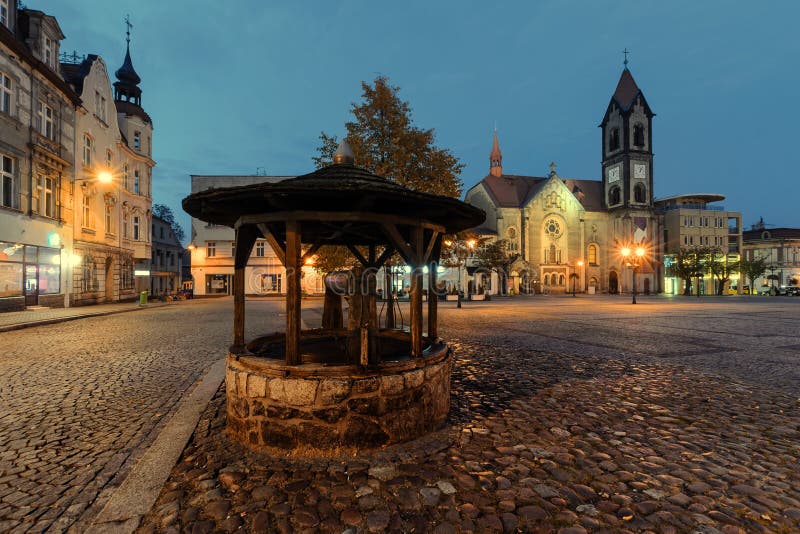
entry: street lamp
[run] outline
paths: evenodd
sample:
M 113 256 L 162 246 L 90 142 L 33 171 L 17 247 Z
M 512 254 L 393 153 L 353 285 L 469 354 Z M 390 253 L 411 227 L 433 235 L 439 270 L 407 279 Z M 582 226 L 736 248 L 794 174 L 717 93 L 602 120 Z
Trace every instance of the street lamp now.
M 636 304 L 636 271 L 645 255 L 646 250 L 642 247 L 638 247 L 633 251 L 627 247 L 623 247 L 620 252 L 627 263 L 632 269 L 632 304 Z
M 573 297 L 577 296 L 576 295 L 576 282 L 579 277 L 578 270 L 578 269 L 575 270 L 577 271 L 573 273 Z M 584 264 L 583 260 L 578 260 L 577 262 L 577 266 L 578 268 L 582 268 Z

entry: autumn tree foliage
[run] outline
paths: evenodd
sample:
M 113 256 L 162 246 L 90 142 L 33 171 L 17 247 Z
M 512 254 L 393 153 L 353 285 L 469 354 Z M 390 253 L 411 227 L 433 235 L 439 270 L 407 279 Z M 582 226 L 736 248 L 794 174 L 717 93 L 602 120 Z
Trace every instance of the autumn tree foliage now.
M 435 146 L 435 134 L 433 129 L 423 129 L 413 123 L 411 106 L 399 96 L 399 87 L 391 85 L 387 77 L 379 76 L 370 84 L 362 81 L 362 102 L 352 104 L 351 110 L 354 120 L 345 123 L 347 133 L 345 137 L 354 152 L 356 165 L 413 190 L 458 198 L 462 189 L 462 182 L 459 175 L 464 166 L 449 150 Z M 337 136 L 321 132 L 320 139 L 322 144 L 317 150 L 319 155 L 313 158 L 318 168 L 331 164 L 339 141 Z

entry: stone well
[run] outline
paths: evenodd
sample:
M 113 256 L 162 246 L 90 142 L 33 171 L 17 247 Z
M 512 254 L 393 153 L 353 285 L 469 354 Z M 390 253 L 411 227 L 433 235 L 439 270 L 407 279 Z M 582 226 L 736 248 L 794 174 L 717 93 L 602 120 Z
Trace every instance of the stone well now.
M 292 448 L 300 444 L 319 449 L 328 449 L 340 446 L 372 447 L 397 443 L 417 437 L 437 428 L 445 419 L 449 410 L 450 382 L 452 357 L 446 345 L 440 344 L 431 348 L 424 357 L 402 362 L 383 363 L 371 372 L 365 373 L 354 366 L 334 366 L 306 364 L 300 368 L 254 356 L 228 354 L 226 376 L 228 416 L 228 430 L 233 438 L 257 449 L 266 446 Z

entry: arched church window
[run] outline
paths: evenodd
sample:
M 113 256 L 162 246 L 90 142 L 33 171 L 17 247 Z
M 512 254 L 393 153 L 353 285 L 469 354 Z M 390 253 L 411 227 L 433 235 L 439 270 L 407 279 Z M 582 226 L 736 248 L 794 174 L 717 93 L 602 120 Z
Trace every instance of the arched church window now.
M 619 187 L 613 187 L 609 192 L 609 207 L 620 203 L 621 199 L 621 191 Z
M 598 249 L 597 245 L 590 244 L 588 248 L 587 258 L 590 265 L 597 265 L 597 255 Z
M 544 285 L 550 285 L 550 276 L 547 274 L 545 274 L 543 280 Z
M 634 187 L 634 198 L 635 202 L 640 203 L 646 203 L 646 193 L 644 185 L 638 182 Z
M 633 141 L 635 147 L 644 147 L 645 144 L 644 139 L 644 126 L 640 123 L 635 123 L 633 130 Z
M 609 152 L 610 152 L 620 149 L 620 141 L 619 128 L 616 127 L 611 130 L 609 138 Z

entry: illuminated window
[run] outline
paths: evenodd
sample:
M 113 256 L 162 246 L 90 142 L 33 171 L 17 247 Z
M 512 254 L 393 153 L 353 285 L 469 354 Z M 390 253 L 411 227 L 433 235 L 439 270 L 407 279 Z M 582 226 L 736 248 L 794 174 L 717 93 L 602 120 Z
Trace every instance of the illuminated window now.
M 209 240 L 206 244 L 206 256 L 209 257 L 215 257 L 216 255 L 216 242 L 210 241 Z
M 87 228 L 91 228 L 91 207 L 90 203 L 91 199 L 88 195 L 83 195 L 82 212 L 82 227 Z
M 12 104 L 13 86 L 11 78 L 4 73 L 0 71 L 0 112 L 11 114 L 12 110 Z
M 1 205 L 5 207 L 19 209 L 19 183 L 15 176 L 15 159 L 9 157 L 1 154 L 2 164 L 0 168 L 0 199 Z
M 595 244 L 590 244 L 588 248 L 588 254 L 587 252 L 588 262 L 591 265 L 597 265 L 597 256 L 598 248 Z

